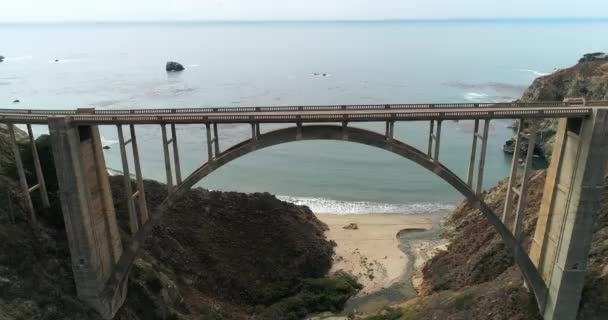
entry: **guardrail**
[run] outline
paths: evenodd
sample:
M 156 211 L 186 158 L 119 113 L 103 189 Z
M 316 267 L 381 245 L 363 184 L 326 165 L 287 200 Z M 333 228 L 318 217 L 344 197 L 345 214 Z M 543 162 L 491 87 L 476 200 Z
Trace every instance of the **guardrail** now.
M 4 109 L 0 109 L 0 122 L 42 124 L 47 122 L 50 116 L 69 116 L 72 122 L 82 124 L 122 124 L 189 123 L 201 123 L 216 122 L 220 123 L 273 122 L 316 122 L 361 121 L 418 120 L 435 120 L 440 119 L 451 120 L 502 118 L 582 117 L 590 114 L 593 106 L 608 106 L 608 101 L 588 101 L 584 106 L 580 103 L 566 102 L 506 103 L 470 103 L 355 105 L 295 106 L 271 107 L 232 107 L 161 109 L 128 109 L 114 110 L 89 108 L 77 110 Z
M 355 110 L 379 110 L 383 109 L 396 110 L 429 109 L 481 108 L 491 107 L 494 108 L 527 108 L 550 107 L 593 106 L 608 106 L 608 101 L 589 101 L 584 104 L 573 102 L 537 102 L 525 103 L 521 102 L 501 103 L 445 103 L 397 104 L 342 105 L 288 106 L 266 106 L 244 107 L 214 107 L 186 108 L 132 109 L 90 109 L 91 114 L 102 115 L 139 114 L 163 114 L 186 113 L 206 113 L 261 112 L 279 112 L 312 111 Z M 0 109 L 0 113 L 21 114 L 67 115 L 74 115 L 79 112 L 74 109 L 57 109 L 53 110 L 35 109 Z

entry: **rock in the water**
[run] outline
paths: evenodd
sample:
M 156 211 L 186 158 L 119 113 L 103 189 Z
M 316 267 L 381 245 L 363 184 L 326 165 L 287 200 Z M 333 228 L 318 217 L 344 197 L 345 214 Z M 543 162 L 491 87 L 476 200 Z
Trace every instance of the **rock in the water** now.
M 5 58 L 5 57 L 0 55 L 0 62 L 3 62 Z
M 170 61 L 166 63 L 166 71 L 169 72 L 174 72 L 186 70 L 185 69 L 180 63 L 172 61 Z
M 106 145 L 102 147 L 104 148 L 102 149 L 106 150 L 110 149 L 110 146 Z
M 17 99 L 12 102 L 14 103 L 19 103 L 20 101 L 21 100 Z

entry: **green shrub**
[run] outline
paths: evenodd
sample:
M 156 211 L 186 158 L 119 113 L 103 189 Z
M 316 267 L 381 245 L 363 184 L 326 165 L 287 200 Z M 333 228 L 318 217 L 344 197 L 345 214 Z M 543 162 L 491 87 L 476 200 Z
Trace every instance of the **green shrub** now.
M 305 279 L 299 291 L 295 294 L 267 307 L 266 309 L 260 312 L 256 318 L 261 319 L 276 319 L 295 320 L 300 319 L 308 314 L 328 311 L 335 312 L 341 311 L 347 300 L 363 288 L 352 276 L 344 273 L 340 273 L 328 278 Z
M 473 301 L 474 297 L 470 294 L 463 294 L 455 298 L 454 305 L 455 308 L 460 311 L 467 310 L 472 306 Z

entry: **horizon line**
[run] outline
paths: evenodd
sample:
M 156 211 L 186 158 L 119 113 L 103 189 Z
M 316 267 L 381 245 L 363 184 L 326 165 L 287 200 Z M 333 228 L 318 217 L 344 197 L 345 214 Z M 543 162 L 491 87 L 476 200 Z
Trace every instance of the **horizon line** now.
M 583 22 L 587 21 L 591 22 L 604 21 L 608 22 L 608 17 L 512 17 L 490 18 L 481 18 L 472 17 L 468 18 L 398 18 L 376 19 L 170 19 L 130 19 L 82 20 L 20 20 L 0 22 L 0 25 L 15 24 L 70 24 L 74 23 L 87 24 L 110 24 L 114 23 L 118 24 L 122 23 L 131 24 L 172 23 L 357 23 L 408 22 L 519 22 L 562 21 Z

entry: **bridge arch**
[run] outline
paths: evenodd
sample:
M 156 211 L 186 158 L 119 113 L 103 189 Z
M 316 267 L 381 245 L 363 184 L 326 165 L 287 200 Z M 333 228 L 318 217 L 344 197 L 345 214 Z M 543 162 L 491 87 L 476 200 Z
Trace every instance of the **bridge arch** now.
M 416 148 L 403 142 L 369 130 L 358 128 L 333 125 L 309 125 L 275 130 L 244 141 L 218 154 L 214 161 L 208 161 L 197 169 L 191 174 L 169 194 L 167 198 L 151 213 L 149 221 L 140 228 L 125 248 L 111 275 L 106 284 L 103 295 L 109 300 L 124 283 L 128 278 L 128 274 L 140 248 L 162 216 L 184 193 L 212 172 L 226 164 L 238 158 L 261 149 L 276 145 L 298 141 L 311 140 L 330 140 L 345 141 L 367 145 L 388 151 L 410 160 L 436 175 L 449 184 L 466 198 L 471 205 L 479 209 L 497 231 L 505 243 L 524 276 L 529 287 L 534 294 L 542 315 L 546 300 L 547 287 L 542 278 L 526 251 L 492 210 L 467 184 L 448 168 Z

